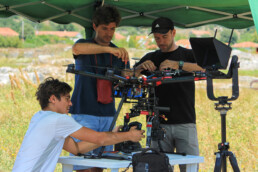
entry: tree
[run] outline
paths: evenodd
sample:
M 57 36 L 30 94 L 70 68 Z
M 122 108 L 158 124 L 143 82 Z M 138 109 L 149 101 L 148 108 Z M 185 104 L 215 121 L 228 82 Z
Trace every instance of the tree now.
M 24 39 L 34 37 L 35 33 L 34 27 L 32 25 L 25 22 L 24 23 Z M 21 26 L 18 31 L 21 38 L 22 36 L 22 23 Z
M 249 42 L 254 42 L 258 43 L 258 35 L 255 29 L 255 27 L 249 27 L 251 28 L 243 29 L 239 32 L 241 33 L 240 37 L 239 42 L 247 42 L 251 41 Z
M 21 39 L 20 41 L 18 37 L 8 37 L 0 36 L 0 47 L 4 47 L 4 48 L 8 47 L 21 48 L 22 46 L 22 44 Z
M 224 29 L 220 32 L 219 39 L 219 40 L 225 43 L 227 43 L 229 40 L 231 33 L 232 30 L 228 29 Z M 238 37 L 236 33 L 233 33 L 231 40 L 231 45 L 236 43 L 238 39 Z
M 68 24 L 64 25 L 58 24 L 56 28 L 58 31 L 75 31 L 75 28 L 73 24 Z

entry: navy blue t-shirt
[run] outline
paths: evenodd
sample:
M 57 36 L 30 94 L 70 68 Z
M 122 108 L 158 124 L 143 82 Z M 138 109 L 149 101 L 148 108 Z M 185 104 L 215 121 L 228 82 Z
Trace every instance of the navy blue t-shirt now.
M 115 112 L 116 112 L 115 107 L 115 101 L 108 104 L 104 104 L 97 102 L 96 78 L 88 77 L 76 74 L 75 77 L 75 84 L 74 89 L 71 100 L 73 104 L 70 110 L 70 114 L 85 114 L 97 116 L 114 116 Z M 75 66 L 76 70 L 84 71 L 101 74 L 105 74 L 105 69 L 95 68 L 96 64 L 95 59 L 95 54 L 90 55 L 74 55 L 75 61 Z M 107 67 L 111 66 L 111 62 L 110 58 L 112 57 L 112 67 L 116 69 L 125 69 L 125 63 L 119 58 L 111 54 L 107 53 L 101 54 L 96 54 L 97 58 L 97 67 Z M 81 43 L 85 42 L 92 43 L 97 43 L 92 39 L 81 39 L 76 42 Z M 111 47 L 117 47 L 113 43 L 109 43 Z M 129 62 L 126 67 L 129 68 Z

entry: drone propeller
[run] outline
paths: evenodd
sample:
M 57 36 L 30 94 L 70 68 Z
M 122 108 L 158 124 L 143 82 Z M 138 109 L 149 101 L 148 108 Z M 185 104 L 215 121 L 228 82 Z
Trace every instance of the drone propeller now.
M 89 65 L 83 65 L 77 64 L 73 64 L 72 65 L 76 66 L 80 66 L 92 68 L 103 69 L 109 70 L 120 71 L 120 72 L 126 69 L 120 68 L 107 66 L 103 66 Z M 68 66 L 72 64 L 67 64 L 68 65 L 62 65 L 68 67 Z
M 67 69 L 66 72 L 71 73 L 97 78 L 107 80 L 114 81 L 112 82 L 122 81 L 128 85 L 133 84 L 137 84 L 141 85 L 142 84 L 144 85 L 153 84 L 157 86 L 161 84 L 164 84 L 182 82 L 196 81 L 206 79 L 206 77 L 204 73 L 192 72 L 184 72 L 192 75 L 181 75 L 180 71 L 181 72 L 183 73 L 183 71 L 174 70 L 174 72 L 160 71 L 156 71 L 152 72 L 152 77 L 138 79 L 135 75 L 135 70 L 137 69 L 132 70 L 126 69 L 128 70 L 123 69 L 123 71 L 132 72 L 133 72 L 133 78 L 132 75 L 126 75 L 129 77 L 124 77 L 122 76 L 116 75 L 112 69 L 107 70 L 106 74 L 102 75 L 85 71 L 76 70 L 75 68 L 75 64 L 69 64 Z
M 130 68 L 128 69 L 113 67 L 106 66 L 106 67 L 101 66 L 89 65 L 85 65 L 73 64 L 69 64 L 67 65 L 62 65 L 69 68 L 69 66 L 73 66 L 74 70 L 75 68 L 75 66 L 83 66 L 87 67 L 100 69 L 104 69 L 108 71 L 109 70 L 114 71 L 118 71 L 122 73 L 124 77 L 125 76 L 132 76 L 136 77 L 135 76 L 136 71 L 142 70 L 140 69 L 132 68 L 131 70 Z

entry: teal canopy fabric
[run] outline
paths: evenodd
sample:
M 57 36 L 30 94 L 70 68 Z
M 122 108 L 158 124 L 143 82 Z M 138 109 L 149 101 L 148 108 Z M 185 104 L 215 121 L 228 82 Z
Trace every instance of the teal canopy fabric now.
M 64 24 L 74 22 L 79 24 L 86 28 L 86 29 L 91 28 L 91 18 L 96 6 L 103 4 L 108 4 L 116 6 L 119 10 L 122 16 L 122 20 L 120 26 L 150 26 L 152 21 L 157 17 L 164 16 L 171 18 L 178 27 L 187 28 L 195 27 L 208 24 L 216 24 L 224 26 L 228 28 L 240 29 L 249 27 L 254 25 L 254 20 L 257 25 L 258 11 L 258 0 L 180 0 L 105 0 L 101 1 L 91 0 L 0 0 L 0 17 L 7 17 L 13 15 L 18 15 L 23 16 L 35 22 L 42 22 L 47 20 L 51 20 L 57 23 Z
M 249 0 L 250 7 L 252 12 L 253 19 L 255 24 L 257 33 L 258 33 L 258 0 Z

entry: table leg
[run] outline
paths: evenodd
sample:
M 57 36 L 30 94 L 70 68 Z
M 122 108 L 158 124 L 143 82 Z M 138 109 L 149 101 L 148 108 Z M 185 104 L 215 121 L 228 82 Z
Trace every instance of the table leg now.
M 73 165 L 67 164 L 62 164 L 62 172 L 73 172 Z
M 111 172 L 119 172 L 119 168 L 110 168 Z
M 186 167 L 186 172 L 197 172 L 197 164 L 187 164 Z

